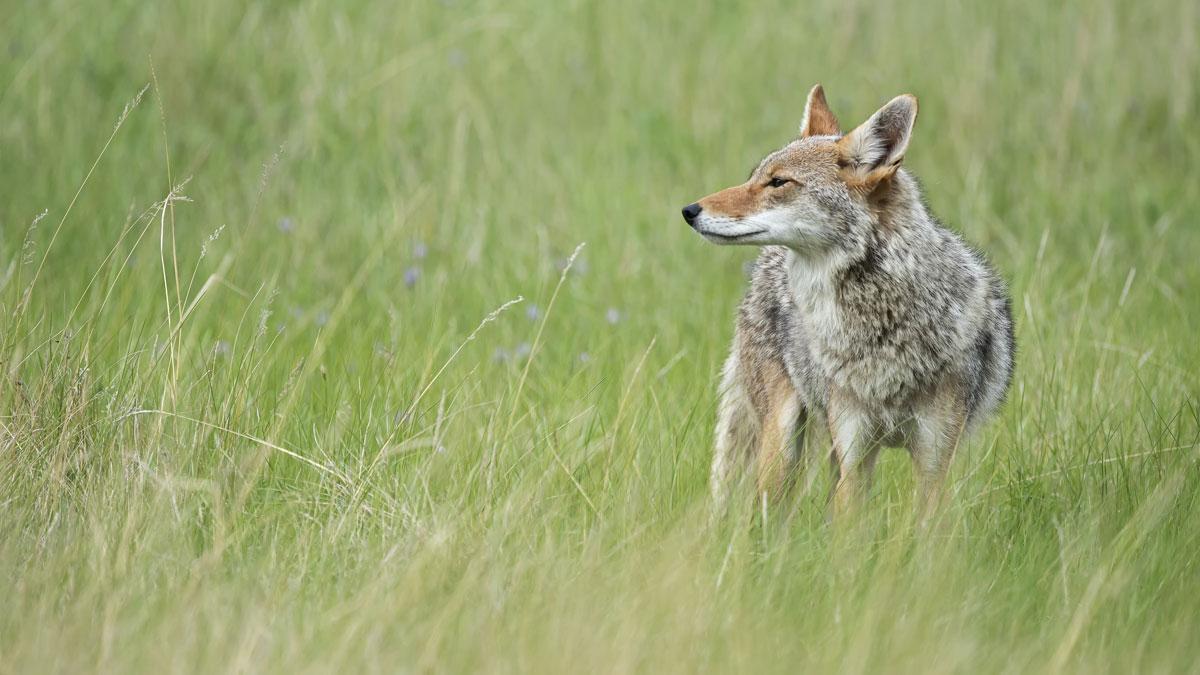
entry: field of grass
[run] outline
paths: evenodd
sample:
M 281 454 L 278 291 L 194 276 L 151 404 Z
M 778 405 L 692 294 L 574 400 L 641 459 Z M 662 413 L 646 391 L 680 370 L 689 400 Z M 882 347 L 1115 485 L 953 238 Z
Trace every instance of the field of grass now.
M 1194 0 L 965 3 L 780 2 L 745 5 L 617 0 L 384 2 L 107 2 L 0 0 L 0 518 L 0 673 L 84 672 L 1190 672 L 1200 669 L 1200 126 L 1200 10 Z M 752 250 L 709 246 L 682 223 L 679 206 L 743 178 L 759 158 L 793 136 L 812 83 L 821 81 L 844 124 L 856 123 L 898 92 L 918 94 L 922 111 L 907 158 L 937 215 L 989 253 L 1013 288 L 1020 356 L 1009 404 L 958 454 L 941 525 L 914 531 L 908 457 L 885 453 L 870 509 L 856 528 L 825 524 L 825 440 L 814 436 L 811 488 L 790 504 L 710 520 L 706 485 L 718 370 Z

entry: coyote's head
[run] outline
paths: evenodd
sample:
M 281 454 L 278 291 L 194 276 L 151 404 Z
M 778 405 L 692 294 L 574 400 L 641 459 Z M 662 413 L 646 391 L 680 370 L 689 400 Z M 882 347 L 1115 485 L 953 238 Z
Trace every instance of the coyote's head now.
M 897 96 L 850 133 L 842 135 L 837 120 L 829 108 L 820 84 L 810 91 L 798 138 L 763 159 L 745 183 L 714 193 L 682 209 L 684 219 L 699 233 L 716 244 L 784 245 L 803 252 L 817 253 L 838 244 L 859 224 L 892 201 L 886 198 L 906 149 L 917 113 L 917 99 L 910 95 Z

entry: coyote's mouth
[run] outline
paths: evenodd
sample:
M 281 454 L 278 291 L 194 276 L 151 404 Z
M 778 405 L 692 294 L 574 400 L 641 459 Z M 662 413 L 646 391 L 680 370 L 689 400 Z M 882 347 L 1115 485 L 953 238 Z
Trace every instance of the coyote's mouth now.
M 713 232 L 699 231 L 704 237 L 713 239 L 724 242 L 732 242 L 765 233 L 765 229 L 760 229 L 748 232 L 733 234 L 724 234 Z

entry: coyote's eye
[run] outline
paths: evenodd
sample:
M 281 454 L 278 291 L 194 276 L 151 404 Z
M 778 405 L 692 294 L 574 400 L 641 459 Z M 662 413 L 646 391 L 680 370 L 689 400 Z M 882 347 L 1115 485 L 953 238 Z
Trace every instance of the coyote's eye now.
M 778 188 L 783 186 L 789 183 L 794 182 L 790 179 L 776 176 L 772 178 L 767 184 L 768 187 L 774 188 Z

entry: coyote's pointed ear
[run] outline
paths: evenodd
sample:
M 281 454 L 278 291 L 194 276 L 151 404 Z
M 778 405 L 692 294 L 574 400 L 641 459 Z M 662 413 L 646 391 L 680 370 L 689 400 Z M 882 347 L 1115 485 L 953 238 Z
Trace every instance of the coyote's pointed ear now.
M 800 137 L 831 135 L 840 135 L 841 133 L 838 121 L 828 105 L 821 84 L 816 84 L 810 91 L 805 108 L 804 116 L 800 126 Z
M 838 141 L 844 166 L 854 181 L 865 184 L 873 184 L 894 174 L 904 156 L 918 111 L 917 99 L 908 93 L 894 98 L 876 112 L 864 123 Z

